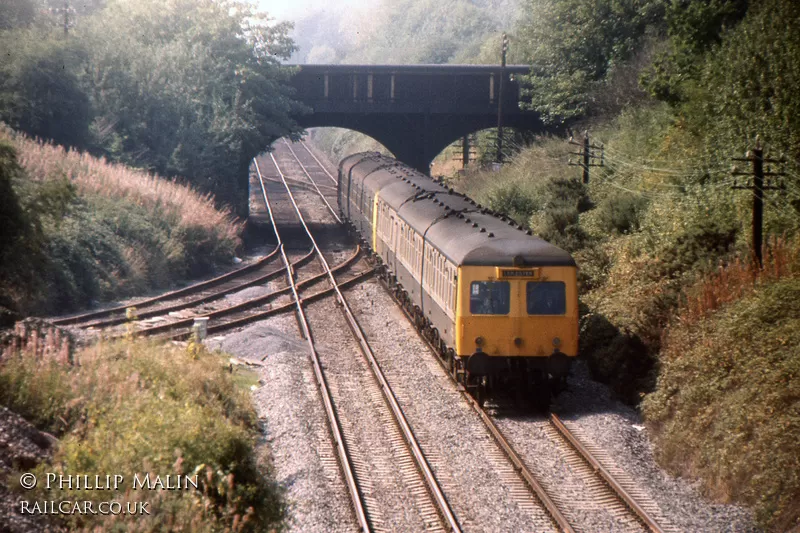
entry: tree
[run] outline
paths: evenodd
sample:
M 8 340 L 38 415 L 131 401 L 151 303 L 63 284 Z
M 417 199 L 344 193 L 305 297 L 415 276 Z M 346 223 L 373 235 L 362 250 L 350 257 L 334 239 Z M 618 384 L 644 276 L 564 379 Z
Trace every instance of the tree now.
M 704 54 L 714 46 L 721 42 L 725 29 L 733 26 L 741 20 L 747 12 L 748 0 L 673 0 L 666 10 L 667 32 L 669 38 L 666 49 L 654 60 L 653 65 L 642 75 L 642 84 L 657 98 L 675 105 L 687 99 L 686 88 L 688 83 L 696 81 L 700 73 Z
M 480 47 L 488 35 L 501 30 L 500 17 L 511 8 L 501 1 L 499 6 L 492 6 L 491 2 L 456 0 L 401 0 L 382 2 L 376 14 L 371 11 L 361 23 L 364 35 L 352 51 L 345 58 L 346 62 L 361 63 L 398 63 L 402 64 L 425 63 L 440 64 L 472 58 L 479 53 Z
M 86 51 L 78 43 L 68 42 L 32 29 L 22 29 L 0 33 L 0 47 L 9 52 L 0 55 L 0 119 L 30 135 L 52 140 L 57 143 L 70 146 L 85 147 L 89 137 L 90 112 L 89 103 L 81 73 L 85 67 L 87 59 Z
M 289 24 L 272 24 L 266 16 L 255 12 L 249 4 L 228 0 L 117 0 L 86 21 L 80 35 L 92 52 L 90 62 L 92 101 L 96 114 L 94 128 L 99 148 L 111 158 L 169 175 L 181 175 L 243 211 L 246 207 L 247 170 L 250 160 L 281 135 L 298 135 L 299 129 L 291 115 L 302 110 L 288 86 L 289 70 L 279 64 L 279 59 L 288 57 L 294 49 L 288 34 Z
M 5 0 L 0 6 L 0 31 L 22 27 L 26 27 L 33 23 L 36 13 L 35 3 L 31 0 Z
M 663 16 L 666 0 L 527 0 L 524 8 L 526 15 L 520 22 L 518 40 L 527 52 L 527 58 L 532 67 L 532 75 L 522 78 L 526 86 L 523 94 L 529 99 L 529 107 L 540 111 L 547 122 L 559 122 L 588 114 L 592 109 L 593 92 L 600 86 L 614 66 L 631 58 L 649 35 L 657 28 Z
M 727 153 L 718 155 L 726 164 L 731 154 L 751 149 L 757 134 L 774 157 L 783 152 L 788 156 L 795 173 L 800 159 L 800 102 L 797 97 L 797 88 L 800 83 L 800 6 L 792 0 L 765 0 L 758 5 L 751 7 L 746 16 L 735 28 L 726 33 L 720 46 L 712 51 L 701 65 L 697 83 L 692 86 L 690 93 L 692 100 L 683 106 L 690 125 L 705 136 L 710 147 L 725 147 Z

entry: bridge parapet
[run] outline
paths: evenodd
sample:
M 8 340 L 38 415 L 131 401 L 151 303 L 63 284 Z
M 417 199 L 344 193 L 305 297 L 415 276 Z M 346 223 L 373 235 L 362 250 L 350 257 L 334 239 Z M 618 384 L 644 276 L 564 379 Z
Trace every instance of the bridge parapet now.
M 503 114 L 526 113 L 519 109 L 519 85 L 514 77 L 529 72 L 529 67 L 522 65 L 507 66 L 504 70 L 497 66 L 471 65 L 300 65 L 292 81 L 300 99 L 316 111 L 329 112 L 366 112 L 371 111 L 387 113 L 459 113 L 463 114 L 497 112 L 500 78 L 504 71 L 507 77 L 503 85 Z

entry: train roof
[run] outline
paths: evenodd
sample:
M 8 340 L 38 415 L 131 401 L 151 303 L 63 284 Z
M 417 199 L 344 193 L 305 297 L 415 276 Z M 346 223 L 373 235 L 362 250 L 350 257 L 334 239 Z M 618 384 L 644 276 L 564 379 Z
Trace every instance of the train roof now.
M 379 192 L 380 197 L 390 205 L 406 223 L 421 233 L 449 259 L 459 265 L 492 266 L 575 266 L 575 261 L 569 253 L 524 230 L 509 219 L 497 216 L 465 196 L 402 164 L 396 165 L 394 159 L 372 153 L 368 158 L 357 159 L 352 170 L 353 175 L 379 177 L 372 173 L 378 172 L 396 176 L 396 181 L 383 182 Z M 343 168 L 350 163 L 349 158 L 342 161 Z

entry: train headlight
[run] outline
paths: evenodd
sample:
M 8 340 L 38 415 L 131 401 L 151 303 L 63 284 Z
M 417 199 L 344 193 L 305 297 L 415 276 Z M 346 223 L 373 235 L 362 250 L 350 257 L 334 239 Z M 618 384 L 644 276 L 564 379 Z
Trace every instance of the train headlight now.
M 559 337 L 555 337 L 552 342 L 554 347 L 557 348 L 559 348 L 561 344 L 561 340 Z
M 482 346 L 484 342 L 484 338 L 481 336 L 479 336 L 475 338 L 475 344 L 478 346 Z

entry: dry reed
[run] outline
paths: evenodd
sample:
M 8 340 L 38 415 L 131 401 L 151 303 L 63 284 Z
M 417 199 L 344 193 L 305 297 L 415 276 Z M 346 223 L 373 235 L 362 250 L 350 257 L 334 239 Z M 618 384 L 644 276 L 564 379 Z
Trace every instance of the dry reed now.
M 143 171 L 129 168 L 121 164 L 108 162 L 104 159 L 39 140 L 32 140 L 23 134 L 15 132 L 0 122 L 0 139 L 12 142 L 16 147 L 20 164 L 25 168 L 30 178 L 36 181 L 43 181 L 67 177 L 81 193 L 126 200 L 148 209 L 161 209 L 181 227 L 202 227 L 218 235 L 220 239 L 237 240 L 243 225 L 232 214 L 229 209 L 216 209 L 212 195 L 199 193 L 188 186 Z
M 788 276 L 795 275 L 800 267 L 800 241 L 789 242 L 785 237 L 775 237 L 769 240 L 764 250 L 763 267 L 759 268 L 757 262 L 753 259 L 740 256 L 728 264 L 722 265 L 714 272 L 704 277 L 686 291 L 687 297 L 678 314 L 679 320 L 685 323 L 693 323 L 698 321 L 724 305 L 735 301 L 751 293 L 761 284 L 768 281 L 776 281 Z

